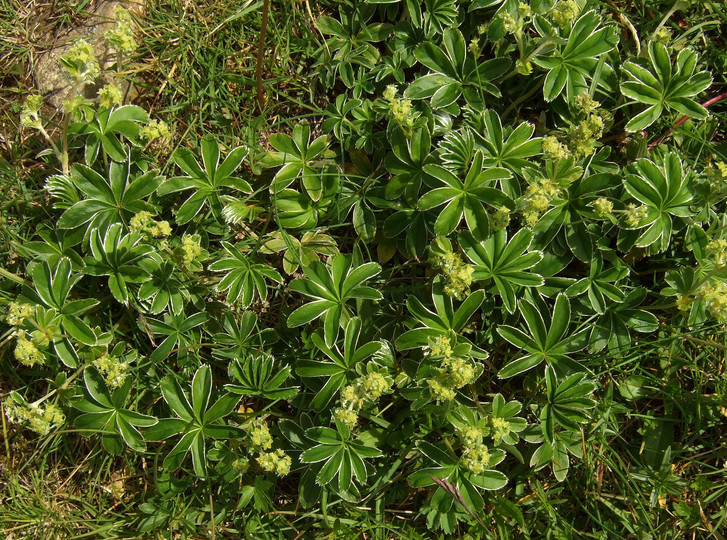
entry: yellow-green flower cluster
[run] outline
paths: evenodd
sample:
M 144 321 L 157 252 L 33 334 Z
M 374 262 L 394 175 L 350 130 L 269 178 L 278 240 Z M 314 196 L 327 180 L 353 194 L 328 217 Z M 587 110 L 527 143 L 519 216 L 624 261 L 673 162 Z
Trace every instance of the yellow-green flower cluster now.
M 18 404 L 11 398 L 7 398 L 3 404 L 8 420 L 13 423 L 25 425 L 33 431 L 42 435 L 47 435 L 55 427 L 62 425 L 65 420 L 65 417 L 60 408 L 53 404 L 49 404 L 44 408 L 37 404 Z
M 43 102 L 42 96 L 38 95 L 28 95 L 21 110 L 20 119 L 22 125 L 34 129 L 40 129 L 42 126 L 39 116 L 39 112 Z
M 603 135 L 604 123 L 603 118 L 597 114 L 589 114 L 585 119 L 578 124 L 570 127 L 568 131 L 569 139 L 569 147 L 572 153 L 581 157 L 591 155 L 594 151 L 597 140 Z
M 257 462 L 264 471 L 269 472 L 273 472 L 279 476 L 283 476 L 289 473 L 292 461 L 290 457 L 286 455 L 284 451 L 280 449 L 267 452 L 272 448 L 273 440 L 267 425 L 263 419 L 257 418 L 252 421 L 247 428 L 248 436 L 247 448 L 251 453 L 258 452 Z M 244 473 L 249 465 L 248 459 L 239 459 L 236 466 L 234 461 L 233 466 L 238 472 Z
M 714 262 L 717 267 L 723 267 L 727 266 L 727 240 L 721 239 L 716 239 L 707 243 L 705 250 L 707 254 Z
M 429 354 L 434 357 L 442 358 L 441 363 L 442 373 L 437 377 L 426 380 L 432 395 L 437 401 L 451 401 L 456 395 L 455 390 L 475 381 L 477 377 L 477 370 L 472 360 L 455 355 L 450 338 L 446 336 L 439 336 L 429 340 Z
M 434 261 L 442 270 L 446 280 L 444 291 L 447 295 L 454 298 L 461 299 L 466 295 L 473 280 L 473 276 L 474 270 L 473 266 L 464 263 L 460 257 L 451 251 L 445 251 L 444 253 L 436 255 Z
M 150 120 L 148 124 L 140 130 L 140 136 L 147 141 L 152 141 L 156 139 L 170 140 L 172 135 L 169 126 L 164 121 L 158 120 Z
M 104 353 L 92 362 L 103 378 L 107 386 L 113 390 L 123 385 L 128 375 L 130 364 L 126 362 L 121 361 L 118 357 L 109 355 Z
M 632 227 L 638 227 L 648 216 L 648 208 L 643 204 L 637 207 L 635 204 L 629 204 L 625 211 L 625 221 L 627 226 Z
M 68 53 L 62 57 L 63 64 L 71 76 L 78 81 L 93 82 L 100 73 L 100 67 L 95 55 L 94 49 L 92 45 L 83 39 L 79 39 L 70 47 Z
M 479 427 L 473 426 L 468 426 L 458 431 L 458 436 L 462 442 L 466 446 L 474 446 L 480 444 L 482 441 L 484 433 Z
M 494 416 L 489 418 L 492 429 L 492 436 L 496 444 L 504 437 L 508 435 L 511 431 L 510 424 L 506 419 Z
M 491 223 L 491 229 L 495 232 L 506 228 L 510 224 L 511 218 L 511 212 L 509 208 L 505 207 L 500 207 L 492 216 L 490 221 Z
M 339 422 L 345 425 L 350 429 L 354 428 L 358 422 L 358 415 L 356 411 L 342 407 L 337 407 L 339 408 L 334 409 L 333 414 L 334 418 Z
M 597 101 L 592 98 L 588 92 L 584 92 L 576 97 L 575 100 L 576 104 L 585 114 L 589 115 L 597 111 L 601 104 Z
M 444 357 L 442 365 L 448 372 L 448 374 L 454 388 L 459 388 L 471 383 L 476 380 L 477 373 L 474 366 L 470 360 L 456 356 Z
M 358 420 L 358 411 L 363 408 L 366 402 L 374 402 L 390 390 L 390 383 L 385 376 L 378 372 L 373 371 L 358 378 L 351 384 L 344 387 L 341 391 L 340 398 L 341 406 L 334 411 L 334 417 L 352 429 L 356 424 Z
M 468 45 L 468 49 L 475 58 L 479 58 L 482 50 L 480 43 L 480 39 L 477 37 L 473 37 Z
M 104 107 L 109 108 L 122 105 L 123 99 L 123 94 L 120 88 L 113 84 L 107 84 L 99 90 L 98 95 L 100 104 Z
M 443 401 L 445 402 L 453 400 L 456 395 L 455 390 L 449 386 L 443 384 L 437 379 L 428 379 L 427 382 L 431 393 L 434 398 L 437 402 Z
M 518 13 L 521 18 L 530 18 L 533 16 L 533 12 L 531 7 L 530 5 L 523 2 L 518 3 Z
M 700 296 L 704 301 L 710 314 L 720 323 L 727 324 L 727 284 L 717 280 L 714 284 L 710 283 L 703 286 L 700 290 Z
M 390 116 L 399 126 L 405 135 L 410 136 L 412 132 L 415 122 L 419 115 L 413 109 L 411 100 L 397 97 L 397 90 L 395 85 L 389 85 L 384 92 L 383 97 L 385 101 L 389 102 L 390 106 Z
M 519 22 L 513 15 L 506 11 L 501 14 L 500 18 L 503 29 L 506 33 L 515 33 L 521 29 Z
M 574 0 L 559 0 L 551 11 L 550 14 L 553 20 L 558 26 L 563 27 L 571 24 L 578 16 L 580 12 L 580 8 Z
M 231 467 L 237 472 L 242 475 L 248 471 L 250 466 L 248 458 L 241 457 L 236 459 L 231 463 Z
M 551 200 L 559 195 L 561 191 L 560 185 L 549 179 L 542 179 L 529 185 L 524 196 L 521 198 L 521 210 L 524 218 L 528 226 L 534 226 L 537 222 L 541 214 L 548 210 L 551 204 Z
M 542 141 L 542 150 L 544 158 L 553 160 L 564 159 L 570 156 L 570 153 L 567 147 L 563 144 L 554 136 L 545 136 Z
M 12 302 L 7 306 L 6 319 L 7 324 L 11 326 L 18 326 L 23 323 L 24 320 L 32 315 L 34 311 L 33 306 L 24 303 Z
M 654 41 L 659 43 L 668 44 L 672 37 L 672 33 L 667 27 L 661 26 L 653 36 Z
M 471 472 L 475 474 L 482 474 L 485 470 L 489 469 L 490 455 L 488 447 L 485 445 L 480 443 L 469 446 L 465 446 L 461 460 L 462 464 Z
M 250 449 L 253 451 L 258 451 L 269 450 L 272 446 L 273 440 L 266 423 L 261 420 L 255 420 L 248 429 L 248 432 L 250 444 Z
M 23 365 L 31 367 L 37 364 L 42 364 L 45 360 L 45 356 L 38 348 L 35 343 L 27 338 L 25 330 L 18 330 L 16 334 L 16 346 L 14 352 L 15 359 L 19 361 Z
M 114 28 L 107 31 L 104 36 L 108 44 L 120 52 L 128 54 L 133 52 L 137 49 L 137 44 L 134 35 L 133 21 L 129 12 L 121 7 L 117 7 L 115 11 L 116 19 Z
M 203 253 L 200 243 L 200 239 L 199 235 L 188 235 L 183 237 L 182 244 L 183 262 L 185 266 L 190 266 L 195 260 L 199 256 Z
M 613 210 L 613 203 L 605 197 L 601 197 L 592 202 L 592 206 L 597 214 L 602 217 L 610 215 Z
M 705 171 L 708 181 L 712 184 L 720 185 L 727 181 L 727 163 L 720 161 L 713 164 L 709 164 L 705 169 Z
M 141 211 L 132 217 L 130 221 L 130 230 L 142 234 L 148 234 L 153 237 L 162 237 L 169 236 L 172 231 L 168 221 L 155 221 L 148 211 Z
M 267 472 L 273 472 L 278 476 L 286 476 L 290 471 L 292 461 L 290 457 L 286 455 L 284 451 L 280 449 L 270 452 L 262 452 L 257 459 L 257 461 L 261 468 Z

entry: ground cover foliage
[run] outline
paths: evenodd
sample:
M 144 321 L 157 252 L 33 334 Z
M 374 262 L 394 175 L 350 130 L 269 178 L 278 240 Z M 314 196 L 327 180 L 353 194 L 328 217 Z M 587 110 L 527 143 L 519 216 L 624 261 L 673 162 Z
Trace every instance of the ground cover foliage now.
M 19 74 L 7 73 L 3 99 L 13 101 L 18 130 L 2 162 L 2 399 L 5 477 L 0 526 L 7 537 L 18 537 L 425 538 L 721 538 L 726 518 L 724 326 L 727 321 L 727 148 L 724 123 L 727 11 L 719 2 L 593 2 L 582 0 L 343 0 L 324 4 L 270 4 L 263 110 L 259 110 L 253 60 L 264 2 L 187 5 L 158 2 L 146 22 L 122 10 L 106 40 L 117 55 L 109 70 L 141 89 L 134 104 L 111 84 L 92 99 L 76 97 L 102 70 L 89 45 L 79 41 L 61 61 L 73 85 L 61 115 L 49 110 Z M 22 66 L 27 50 L 15 33 L 2 52 Z M 12 2 L 3 5 L 4 25 L 20 12 Z

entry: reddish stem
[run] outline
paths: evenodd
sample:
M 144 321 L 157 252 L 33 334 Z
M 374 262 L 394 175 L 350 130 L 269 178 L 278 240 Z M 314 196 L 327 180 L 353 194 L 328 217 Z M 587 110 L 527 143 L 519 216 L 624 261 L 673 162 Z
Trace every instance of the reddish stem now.
M 652 151 L 661 141 L 671 133 L 678 127 L 684 124 L 689 118 L 689 116 L 683 116 L 670 128 L 661 134 L 656 140 L 649 144 L 648 151 Z M 716 103 L 726 98 L 727 98 L 727 92 L 724 92 L 713 97 L 701 104 L 703 107 L 707 108 Z

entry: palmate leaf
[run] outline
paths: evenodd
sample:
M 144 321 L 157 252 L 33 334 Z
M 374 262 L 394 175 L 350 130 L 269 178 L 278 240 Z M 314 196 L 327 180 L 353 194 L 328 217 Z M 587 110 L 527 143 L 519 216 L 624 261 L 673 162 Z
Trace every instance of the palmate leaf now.
M 225 393 L 212 404 L 212 378 L 209 366 L 201 365 L 195 373 L 191 383 L 190 394 L 186 393 L 173 375 L 169 375 L 162 380 L 161 389 L 165 401 L 175 416 L 161 419 L 157 425 L 146 432 L 150 440 L 163 440 L 178 435 L 182 435 L 175 447 L 167 453 L 164 459 L 164 466 L 172 470 L 179 468 L 187 455 L 191 454 L 194 473 L 202 479 L 208 476 L 207 441 L 240 437 L 244 434 L 241 429 L 224 423 L 224 418 L 233 411 L 240 398 L 236 395 Z
M 218 291 L 227 291 L 227 302 L 234 303 L 240 300 L 243 307 L 248 307 L 253 301 L 256 294 L 262 302 L 267 298 L 267 288 L 266 279 L 281 284 L 283 280 L 278 271 L 265 264 L 252 262 L 249 257 L 228 242 L 222 241 L 221 244 L 224 250 L 229 256 L 220 258 L 209 266 L 210 271 L 227 272 L 217 286 Z
M 261 253 L 274 253 L 283 251 L 283 268 L 287 274 L 292 274 L 299 268 L 299 261 L 306 267 L 314 261 L 319 259 L 319 255 L 332 256 L 338 253 L 338 248 L 335 241 L 331 236 L 319 231 L 309 231 L 304 233 L 300 240 L 289 235 L 288 239 L 292 245 L 292 249 L 281 232 L 277 230 L 261 248 Z
M 379 449 L 368 445 L 363 442 L 352 438 L 350 429 L 336 420 L 336 430 L 326 427 L 313 427 L 305 430 L 305 437 L 318 444 L 308 448 L 302 453 L 300 458 L 303 463 L 323 463 L 316 477 L 316 483 L 322 486 L 330 484 L 336 480 L 335 485 L 338 491 L 348 492 L 351 488 L 354 480 L 360 484 L 365 484 L 367 477 L 374 471 L 365 460 L 383 455 Z
M 224 346 L 213 351 L 213 356 L 220 359 L 231 360 L 246 358 L 257 353 L 268 344 L 275 343 L 278 338 L 274 329 L 268 328 L 261 330 L 257 330 L 257 315 L 252 311 L 244 311 L 241 315 L 237 312 L 227 311 L 221 319 L 221 330 L 213 335 L 213 342 Z
M 84 413 L 75 419 L 75 426 L 82 430 L 90 430 L 99 432 L 103 435 L 102 440 L 105 448 L 112 453 L 119 453 L 120 446 L 120 439 L 135 451 L 142 452 L 146 451 L 146 442 L 137 427 L 149 427 L 157 424 L 158 420 L 153 416 L 145 415 L 125 407 L 133 382 L 133 377 L 127 377 L 124 383 L 111 393 L 104 380 L 95 367 L 88 367 L 84 370 L 85 396 L 73 402 L 73 406 Z
M 433 339 L 439 337 L 445 337 L 450 339 L 453 345 L 465 345 L 469 350 L 472 357 L 482 359 L 487 358 L 487 352 L 479 348 L 462 335 L 465 328 L 474 314 L 480 307 L 484 301 L 485 297 L 484 291 L 480 290 L 472 292 L 455 311 L 451 297 L 444 293 L 444 281 L 442 276 L 436 276 L 432 286 L 432 296 L 435 312 L 425 307 L 416 296 L 410 296 L 407 301 L 407 309 L 419 324 L 412 329 L 405 332 L 396 339 L 395 345 L 398 350 L 408 350 L 428 346 Z
M 294 279 L 290 284 L 290 288 L 313 300 L 299 307 L 288 316 L 287 325 L 292 328 L 306 324 L 323 316 L 325 344 L 331 348 L 338 334 L 339 327 L 344 328 L 352 314 L 351 309 L 347 302 L 354 299 L 381 300 L 381 292 L 363 284 L 368 280 L 380 273 L 381 269 L 380 265 L 372 262 L 353 268 L 351 257 L 343 254 L 338 254 L 330 260 L 329 267 L 317 260 L 303 270 L 307 278 Z
M 494 110 L 487 110 L 477 116 L 471 124 L 480 129 L 474 129 L 474 137 L 476 146 L 482 149 L 484 154 L 483 166 L 488 167 L 504 167 L 517 174 L 521 173 L 522 169 L 531 163 L 526 159 L 540 154 L 542 138 L 538 137 L 532 138 L 536 126 L 526 122 L 519 124 L 516 128 L 508 127 L 503 128 L 499 115 Z M 520 195 L 509 186 L 509 182 L 501 180 L 505 192 L 512 198 Z
M 163 320 L 153 319 L 147 319 L 148 326 L 154 334 L 166 336 L 156 348 L 149 358 L 152 363 L 163 362 L 173 350 L 177 347 L 177 364 L 183 366 L 186 362 L 189 355 L 199 354 L 199 350 L 196 346 L 190 349 L 186 345 L 199 343 L 199 332 L 194 330 L 207 321 L 209 315 L 205 312 L 199 312 L 187 317 L 184 313 L 178 315 L 164 314 Z
M 353 317 L 347 323 L 344 330 L 344 339 L 343 352 L 336 346 L 331 347 L 327 345 L 318 332 L 312 335 L 313 344 L 329 359 L 325 361 L 319 359 L 311 360 L 298 360 L 296 367 L 296 374 L 302 377 L 327 377 L 327 381 L 317 393 L 311 402 L 311 407 L 318 412 L 325 409 L 339 390 L 358 376 L 357 366 L 377 353 L 382 348 L 382 343 L 377 341 L 368 342 L 358 348 L 358 342 L 361 331 L 361 320 L 357 317 Z
M 541 427 L 543 434 L 551 444 L 555 442 L 555 432 L 557 427 L 570 431 L 580 432 L 579 424 L 587 422 L 590 418 L 586 411 L 596 406 L 597 402 L 591 397 L 596 387 L 594 383 L 585 379 L 585 374 L 581 373 L 573 374 L 559 381 L 552 366 L 547 366 L 545 373 L 547 401 L 540 413 Z
M 232 394 L 258 396 L 272 400 L 290 399 L 298 393 L 298 386 L 281 386 L 291 376 L 291 367 L 285 366 L 276 370 L 274 358 L 270 354 L 261 353 L 256 355 L 250 354 L 243 359 L 233 361 L 228 368 L 229 374 L 237 382 L 225 385 L 225 389 Z
M 123 234 L 123 224 L 115 223 L 108 228 L 102 237 L 100 229 L 94 229 L 90 235 L 90 244 L 92 256 L 84 258 L 85 268 L 85 273 L 96 276 L 109 276 L 108 281 L 109 289 L 116 300 L 124 304 L 129 304 L 129 283 L 140 283 L 150 277 L 143 264 L 153 250 L 153 246 L 141 243 L 142 236 L 135 233 Z
M 153 314 L 158 314 L 168 309 L 175 315 L 180 315 L 191 296 L 186 281 L 182 277 L 173 261 L 164 258 L 158 253 L 150 253 L 148 257 L 139 263 L 148 272 L 149 278 L 142 283 L 137 294 L 137 297 L 144 309 Z
M 613 49 L 618 44 L 618 34 L 615 28 L 611 26 L 601 26 L 601 17 L 594 11 L 588 11 L 579 17 L 566 37 L 565 45 L 559 48 L 556 54 L 548 52 L 547 56 L 537 56 L 533 59 L 533 63 L 548 70 L 544 83 L 543 91 L 546 101 L 552 101 L 565 91 L 567 101 L 571 102 L 580 93 L 588 88 L 588 79 L 592 77 L 600 57 Z
M 506 458 L 505 451 L 498 449 L 491 449 L 488 465 L 480 474 L 474 474 L 465 467 L 461 460 L 456 460 L 443 446 L 423 441 L 417 441 L 417 448 L 427 459 L 433 462 L 434 466 L 423 467 L 410 475 L 407 480 L 411 486 L 417 488 L 438 485 L 435 495 L 447 502 L 444 508 L 450 507 L 455 502 L 459 503 L 472 515 L 476 517 L 484 504 L 480 489 L 488 491 L 502 489 L 507 483 L 507 476 L 493 468 Z
M 489 219 L 484 204 L 498 208 L 506 206 L 514 209 L 514 202 L 502 192 L 489 186 L 491 183 L 510 178 L 511 173 L 504 168 L 483 168 L 483 156 L 481 152 L 476 152 L 472 164 L 463 182 L 448 170 L 438 165 L 428 165 L 424 167 L 425 172 L 440 181 L 443 186 L 430 191 L 421 197 L 418 204 L 420 210 L 428 210 L 445 204 L 434 224 L 435 233 L 445 237 L 457 228 L 463 216 L 472 235 L 480 240 L 489 236 Z
M 391 152 L 386 155 L 385 162 L 386 169 L 393 175 L 385 189 L 385 197 L 391 200 L 399 198 L 403 193 L 408 201 L 416 201 L 419 197 L 419 192 L 423 182 L 428 184 L 434 180 L 424 169 L 425 165 L 437 163 L 431 149 L 431 135 L 426 125 L 414 130 L 411 137 L 407 137 L 399 128 L 392 129 L 388 137 L 391 148 Z
M 506 309 L 511 313 L 515 312 L 517 305 L 516 287 L 537 287 L 542 286 L 544 282 L 542 276 L 528 270 L 537 264 L 543 257 L 543 253 L 539 251 L 529 251 L 533 233 L 526 229 L 521 229 L 508 242 L 506 230 L 502 229 L 482 242 L 478 242 L 472 234 L 465 232 L 459 235 L 459 242 L 465 254 L 474 265 L 473 279 L 486 282 L 494 293 L 500 295 Z
M 499 98 L 501 92 L 491 81 L 504 74 L 510 63 L 507 58 L 495 58 L 479 63 L 473 58 L 467 55 L 467 45 L 463 35 L 458 28 L 447 28 L 442 35 L 442 48 L 429 41 L 420 44 L 414 52 L 415 58 L 431 72 L 419 77 L 408 86 L 404 94 L 408 99 L 430 99 L 433 109 L 449 107 L 463 95 L 469 105 L 476 108 L 482 105 L 483 91 Z
M 497 333 L 524 353 L 501 368 L 498 374 L 499 378 L 508 378 L 529 370 L 544 362 L 553 367 L 558 375 L 568 375 L 574 372 L 583 372 L 587 369 L 571 358 L 571 354 L 585 347 L 587 330 L 582 330 L 574 334 L 570 333 L 571 319 L 571 309 L 569 301 L 565 294 L 558 294 L 552 313 L 544 306 L 539 307 L 527 300 L 521 301 L 517 306 L 525 321 L 528 329 L 527 333 L 517 328 L 507 325 L 498 326 Z
M 697 56 L 695 52 L 686 48 L 681 50 L 672 65 L 668 49 L 663 43 L 652 41 L 649 45 L 649 65 L 644 61 L 636 60 L 625 62 L 622 69 L 627 78 L 621 85 L 621 91 L 627 97 L 632 99 L 634 103 L 642 103 L 649 107 L 633 117 L 626 125 L 626 131 L 639 131 L 647 128 L 657 120 L 664 110 L 673 110 L 690 117 L 698 119 L 706 118 L 708 111 L 693 99 L 712 84 L 712 75 L 706 71 L 696 72 Z
M 693 215 L 690 205 L 693 199 L 690 176 L 684 173 L 682 162 L 678 155 L 671 153 L 665 155 L 661 164 L 657 164 L 649 159 L 643 158 L 638 160 L 630 173 L 626 174 L 623 183 L 627 193 L 640 204 L 647 208 L 646 218 L 633 227 L 626 226 L 624 217 L 619 225 L 625 229 L 645 229 L 633 238 L 633 245 L 640 247 L 653 246 L 656 252 L 662 252 L 668 249 L 674 226 L 672 217 L 686 218 Z M 619 248 L 623 250 L 631 249 L 628 244 L 629 236 L 624 236 L 624 240 L 619 239 Z
M 139 134 L 141 130 L 141 124 L 148 122 L 149 118 L 147 112 L 140 107 L 132 105 L 127 105 L 119 107 L 109 108 L 100 107 L 91 121 L 74 123 L 69 126 L 69 133 L 87 135 L 85 150 L 85 161 L 88 166 L 92 166 L 98 156 L 99 151 L 102 147 L 104 151 L 113 161 L 124 162 L 128 155 L 128 150 L 121 142 L 118 136 L 122 135 L 135 146 L 139 146 Z
M 213 137 L 208 135 L 203 138 L 201 142 L 202 164 L 190 150 L 185 148 L 178 148 L 173 155 L 174 162 L 188 175 L 170 178 L 158 189 L 158 194 L 162 196 L 188 190 L 194 190 L 193 194 L 176 210 L 176 217 L 177 223 L 182 224 L 189 222 L 201 211 L 205 204 L 209 205 L 217 219 L 222 221 L 223 196 L 224 188 L 251 194 L 252 189 L 248 182 L 232 175 L 244 159 L 248 152 L 246 148 L 240 146 L 232 149 L 220 164 L 220 153 L 218 143 Z
M 631 332 L 648 333 L 656 331 L 659 327 L 659 319 L 652 313 L 638 308 L 646 297 L 647 292 L 646 288 L 637 288 L 628 292 L 622 301 L 610 303 L 603 314 L 593 323 L 589 336 L 589 351 L 596 352 L 602 350 L 607 346 L 612 351 L 625 351 L 631 344 Z
M 80 317 L 86 312 L 99 304 L 98 300 L 91 298 L 86 298 L 74 300 L 70 299 L 70 293 L 75 286 L 82 278 L 84 274 L 73 274 L 71 261 L 63 256 L 52 269 L 46 260 L 35 265 L 32 271 L 32 277 L 33 287 L 24 287 L 23 296 L 29 300 L 31 304 L 36 304 L 43 308 L 53 322 L 53 326 L 60 325 L 63 330 L 73 339 L 84 345 L 96 345 L 97 337 L 91 327 Z M 77 367 L 77 356 L 70 339 L 56 339 L 53 343 L 56 352 L 63 362 L 70 367 Z
M 626 293 L 617 284 L 629 275 L 629 268 L 618 259 L 614 262 L 617 265 L 603 270 L 603 259 L 599 254 L 591 260 L 588 277 L 582 278 L 571 285 L 564 291 L 570 298 L 586 293 L 585 301 L 597 314 L 603 314 L 609 304 L 623 302 Z
M 123 162 L 111 162 L 107 179 L 85 165 L 74 165 L 71 172 L 71 179 L 76 187 L 87 197 L 73 204 L 63 213 L 58 221 L 58 227 L 62 229 L 72 229 L 83 226 L 89 231 L 94 228 L 105 229 L 113 223 L 118 222 L 128 224 L 131 217 L 142 211 L 154 211 L 154 207 L 145 200 L 161 185 L 163 178 L 150 171 L 137 177 L 130 175 L 131 165 L 129 158 Z
M 310 142 L 310 126 L 302 121 L 294 126 L 292 136 L 281 133 L 274 134 L 269 137 L 269 142 L 277 151 L 268 153 L 264 160 L 265 165 L 271 167 L 281 167 L 276 174 L 271 187 L 277 194 L 292 184 L 296 179 L 300 178 L 306 193 L 314 202 L 321 199 L 324 189 L 319 170 L 322 163 L 322 155 L 328 147 L 327 136 L 323 134 Z

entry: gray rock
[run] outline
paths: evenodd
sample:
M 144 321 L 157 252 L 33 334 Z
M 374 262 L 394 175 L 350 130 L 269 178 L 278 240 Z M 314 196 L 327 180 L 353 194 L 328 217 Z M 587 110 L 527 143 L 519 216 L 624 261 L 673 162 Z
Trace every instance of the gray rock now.
M 120 87 L 126 96 L 125 103 L 130 102 L 134 96 L 128 95 L 130 86 L 128 81 L 120 79 L 113 73 L 103 72 L 115 63 L 117 54 L 107 46 L 103 36 L 106 31 L 113 28 L 115 23 L 115 8 L 119 6 L 139 12 L 141 4 L 108 0 L 99 3 L 86 23 L 63 36 L 57 37 L 58 46 L 52 48 L 43 54 L 34 65 L 33 72 L 37 90 L 44 98 L 45 102 L 56 108 L 61 108 L 63 100 L 71 97 L 72 82 L 59 61 L 77 39 L 83 38 L 93 46 L 103 73 L 92 83 L 85 85 L 83 95 L 88 98 L 95 98 L 99 89 L 110 82 Z

